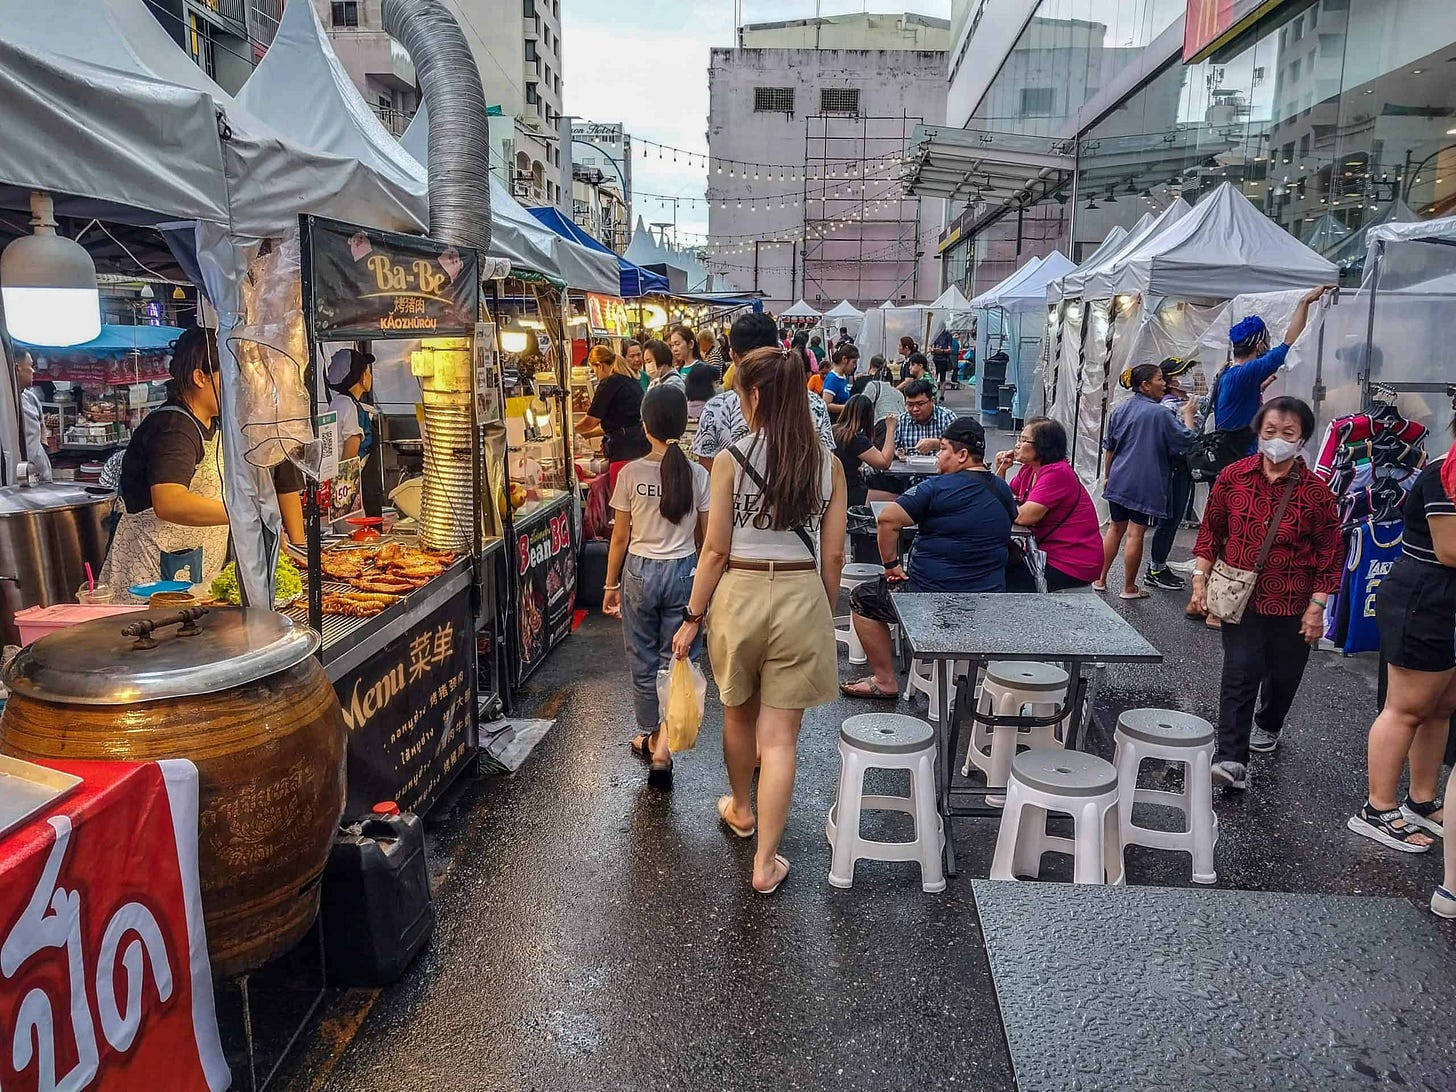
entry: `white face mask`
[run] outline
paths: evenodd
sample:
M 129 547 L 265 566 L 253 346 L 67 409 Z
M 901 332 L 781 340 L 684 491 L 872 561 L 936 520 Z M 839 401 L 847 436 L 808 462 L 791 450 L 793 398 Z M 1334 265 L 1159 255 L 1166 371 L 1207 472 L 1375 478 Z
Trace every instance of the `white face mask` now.
M 1303 442 L 1297 442 L 1279 438 L 1261 439 L 1258 443 L 1258 452 L 1275 465 L 1281 464 L 1295 457 L 1304 447 Z

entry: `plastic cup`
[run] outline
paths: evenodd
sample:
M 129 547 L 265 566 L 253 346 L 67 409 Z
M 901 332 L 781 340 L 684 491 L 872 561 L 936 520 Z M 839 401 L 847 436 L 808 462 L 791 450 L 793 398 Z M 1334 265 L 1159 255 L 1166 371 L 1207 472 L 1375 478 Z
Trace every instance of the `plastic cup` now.
M 93 587 L 88 584 L 83 584 L 76 593 L 76 601 L 81 604 L 110 604 L 118 601 L 117 591 L 112 585 L 98 582 Z

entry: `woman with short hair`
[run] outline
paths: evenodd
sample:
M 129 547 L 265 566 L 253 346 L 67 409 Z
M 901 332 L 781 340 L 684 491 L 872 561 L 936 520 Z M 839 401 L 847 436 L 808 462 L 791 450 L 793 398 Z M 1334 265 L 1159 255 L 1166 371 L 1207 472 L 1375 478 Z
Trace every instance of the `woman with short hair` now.
M 1100 526 L 1093 500 L 1067 459 L 1068 441 L 1064 426 L 1048 417 L 1027 418 L 1014 449 L 997 454 L 995 472 L 1003 476 L 1014 464 L 1020 468 L 1009 484 L 1019 509 L 1014 523 L 1031 529 L 1039 548 L 1046 554 L 1045 578 L 1048 592 L 1089 586 L 1100 574 L 1103 554 Z M 1034 591 L 1034 587 L 1024 566 L 1008 572 L 1008 591 Z
M 1324 635 L 1326 602 L 1340 587 L 1345 557 L 1334 495 L 1300 456 L 1314 429 L 1314 411 L 1300 399 L 1280 396 L 1265 403 L 1252 421 L 1259 452 L 1228 465 L 1219 475 L 1211 490 L 1194 549 L 1193 602 L 1207 612 L 1210 573 L 1218 562 L 1236 570 L 1256 571 L 1251 595 L 1237 624 L 1225 618 L 1220 630 L 1224 650 L 1217 743 L 1212 773 L 1215 786 L 1245 790 L 1250 752 L 1272 753 L 1301 681 L 1311 648 Z
M 650 372 L 648 388 L 665 385 L 674 385 L 681 388 L 684 382 L 683 377 L 677 372 L 672 352 L 666 343 L 657 339 L 651 339 L 643 345 L 644 374 Z
M 584 437 L 602 436 L 603 455 L 609 462 L 610 485 L 614 488 L 620 471 L 628 462 L 642 457 L 650 451 L 650 445 L 643 430 L 640 409 L 644 394 L 636 374 L 626 360 L 607 345 L 596 345 L 589 352 L 588 361 L 596 380 L 596 388 L 586 415 L 577 425 L 576 433 Z
M 846 535 L 845 481 L 838 462 L 822 446 L 813 427 L 801 363 L 775 346 L 750 351 L 737 362 L 735 388 L 750 432 L 715 456 L 711 473 L 708 527 L 689 604 L 673 643 L 676 655 L 687 656 L 711 605 L 708 650 L 724 708 L 724 749 L 731 792 L 717 801 L 720 820 L 738 838 L 758 837 L 751 882 L 755 892 L 775 892 L 789 871 L 789 861 L 777 852 L 787 819 L 796 766 L 796 743 L 805 709 L 835 700 L 837 675 L 832 606 L 838 595 Z M 756 758 L 759 762 L 756 817 L 752 797 Z

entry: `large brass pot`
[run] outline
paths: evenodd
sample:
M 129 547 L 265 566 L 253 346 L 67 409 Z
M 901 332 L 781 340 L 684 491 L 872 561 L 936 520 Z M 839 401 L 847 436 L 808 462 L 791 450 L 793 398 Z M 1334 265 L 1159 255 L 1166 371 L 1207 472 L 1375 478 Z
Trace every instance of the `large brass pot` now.
M 318 636 L 279 613 L 226 608 L 203 613 L 191 635 L 180 635 L 176 627 L 158 627 L 153 648 L 140 648 L 122 629 L 177 617 L 177 610 L 153 610 L 91 621 L 48 636 L 21 651 L 5 674 L 12 693 L 0 723 L 0 752 L 25 759 L 96 760 L 189 759 L 197 766 L 200 780 L 199 861 L 208 944 L 214 974 L 231 975 L 254 969 L 287 951 L 307 933 L 319 909 L 319 881 L 345 800 L 345 726 L 335 692 L 314 656 Z

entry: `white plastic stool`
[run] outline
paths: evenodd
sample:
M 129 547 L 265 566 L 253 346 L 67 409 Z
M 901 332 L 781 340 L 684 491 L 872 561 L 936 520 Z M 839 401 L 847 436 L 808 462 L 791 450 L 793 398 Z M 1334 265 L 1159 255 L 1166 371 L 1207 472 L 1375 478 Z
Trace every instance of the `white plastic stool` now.
M 927 712 L 930 720 L 937 722 L 942 718 L 939 706 L 939 675 L 946 665 L 946 661 L 911 659 L 902 701 L 911 701 L 917 693 L 925 695 L 928 700 Z M 953 673 L 948 695 L 954 701 L 959 684 L 956 680 L 969 673 L 969 661 L 954 661 Z
M 1129 844 L 1190 853 L 1192 860 L 1192 878 L 1195 883 L 1211 884 L 1217 881 L 1213 850 L 1218 834 L 1218 823 L 1212 809 L 1211 765 L 1214 753 L 1215 729 L 1208 721 L 1183 712 L 1145 708 L 1125 711 L 1119 718 L 1115 735 L 1119 806 L 1120 839 L 1124 847 Z M 1140 763 L 1151 758 L 1181 764 L 1185 766 L 1182 792 L 1137 788 Z M 1154 830 L 1134 824 L 1133 812 L 1135 804 L 1149 804 L 1178 809 L 1184 817 L 1184 829 L 1177 831 Z
M 882 565 L 867 563 L 847 563 L 842 570 L 840 581 L 840 591 L 849 592 L 860 585 L 872 582 L 883 575 L 884 569 Z M 834 618 L 836 642 L 847 646 L 849 663 L 858 665 L 866 663 L 866 656 L 853 625 L 851 617 L 847 615 Z
M 1075 751 L 1034 749 L 1015 755 L 989 878 L 1011 880 L 1020 875 L 1039 876 L 1041 855 L 1051 850 L 1073 855 L 1074 882 L 1082 884 L 1124 883 L 1117 808 L 1117 769 L 1100 757 Z M 1073 817 L 1074 839 L 1049 836 L 1046 832 L 1046 818 L 1051 811 Z
M 842 723 L 839 746 L 841 762 L 836 804 L 831 807 L 825 830 L 833 851 L 828 883 L 839 888 L 852 887 L 855 862 L 861 859 L 885 861 L 919 861 L 923 891 L 940 893 L 946 886 L 942 860 L 944 837 L 935 797 L 935 734 L 930 724 L 916 718 L 892 713 L 871 713 L 850 717 Z M 892 843 L 865 839 L 860 836 L 860 817 L 866 810 L 893 810 L 914 816 L 915 838 L 907 843 Z M 911 784 L 909 797 L 863 794 L 865 773 L 869 768 L 908 770 Z
M 1062 667 L 1045 663 L 996 661 L 988 663 L 977 701 L 977 710 L 983 717 L 1052 716 L 1065 707 L 1069 685 L 1069 674 Z M 1062 745 L 1060 725 L 1033 729 L 1020 729 L 1011 725 L 989 725 L 976 721 L 961 776 L 969 776 L 973 767 L 987 774 L 987 788 L 1005 788 L 1013 756 L 1020 746 L 1056 748 Z

